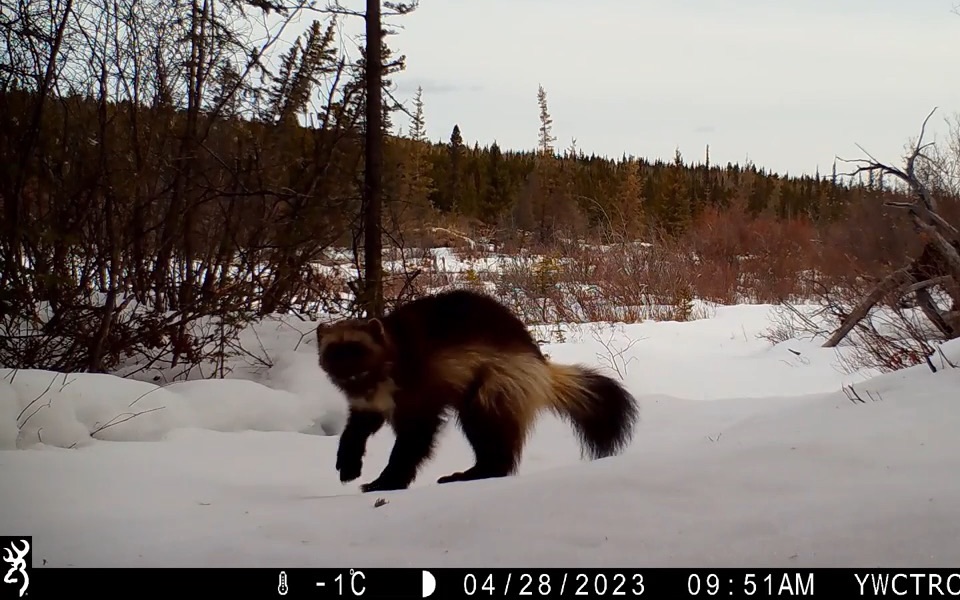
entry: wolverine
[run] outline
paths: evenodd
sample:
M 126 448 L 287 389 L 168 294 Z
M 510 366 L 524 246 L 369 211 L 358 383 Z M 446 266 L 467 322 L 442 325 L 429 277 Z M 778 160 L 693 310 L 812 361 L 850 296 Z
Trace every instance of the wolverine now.
M 433 455 L 438 431 L 453 412 L 476 457 L 474 466 L 440 478 L 438 484 L 514 475 L 527 435 L 540 411 L 549 411 L 570 422 L 584 454 L 596 459 L 618 454 L 630 443 L 639 414 L 638 402 L 619 382 L 588 366 L 556 364 L 547 359 L 525 325 L 510 309 L 486 294 L 467 290 L 453 290 L 426 296 L 404 303 L 382 318 L 351 319 L 320 325 L 317 330 L 319 366 L 347 399 L 350 409 L 339 443 L 335 466 L 344 484 L 360 477 L 367 440 L 387 422 L 395 433 L 395 442 L 386 466 L 377 478 L 361 486 L 363 492 L 405 489 L 415 480 L 419 467 Z

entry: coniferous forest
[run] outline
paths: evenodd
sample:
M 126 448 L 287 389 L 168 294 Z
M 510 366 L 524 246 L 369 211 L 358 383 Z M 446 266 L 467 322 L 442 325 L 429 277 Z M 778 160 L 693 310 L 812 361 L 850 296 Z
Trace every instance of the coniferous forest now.
M 4 48 L 0 81 L 0 192 L 4 212 L 0 232 L 0 363 L 56 369 L 107 370 L 132 354 L 173 356 L 173 362 L 199 360 L 211 345 L 252 319 L 279 312 L 354 311 L 363 276 L 366 67 L 363 48 L 347 53 L 338 36 L 338 21 L 359 18 L 344 8 L 308 11 L 316 19 L 299 38 L 282 43 L 281 26 L 304 8 L 270 0 L 174 0 L 165 3 L 16 0 L 0 20 Z M 609 306 L 634 307 L 647 303 L 672 307 L 666 318 L 689 318 L 690 300 L 777 302 L 820 295 L 841 285 L 862 286 L 919 253 L 925 243 L 895 203 L 912 202 L 912 192 L 894 177 L 872 170 L 851 175 L 852 165 L 837 161 L 829 172 L 798 175 L 772 173 L 755 164 L 716 164 L 707 147 L 669 161 L 589 155 L 554 138 L 548 91 L 531 81 L 530 102 L 538 105 L 541 119 L 530 123 L 531 148 L 522 150 L 467 144 L 456 123 L 445 140 L 428 140 L 429 100 L 420 89 L 413 98 L 396 98 L 392 78 L 406 66 L 388 30 L 380 52 L 383 93 L 382 234 L 385 261 L 384 296 L 389 304 L 449 282 L 431 270 L 427 247 L 454 246 L 464 253 L 536 254 L 550 259 L 493 273 L 471 270 L 467 279 L 491 283 L 533 323 L 565 318 L 643 318 L 642 312 L 613 313 Z M 920 175 L 940 201 L 941 215 L 957 223 L 956 189 L 931 166 Z M 263 32 L 250 29 L 249 19 L 267 10 L 281 23 Z M 316 268 L 346 254 L 355 271 Z M 390 5 L 384 19 L 402 19 L 413 6 Z M 199 334 L 196 326 L 213 316 L 218 326 Z M 403 110 L 411 115 L 404 131 L 394 123 Z M 935 164 L 953 164 L 947 148 Z

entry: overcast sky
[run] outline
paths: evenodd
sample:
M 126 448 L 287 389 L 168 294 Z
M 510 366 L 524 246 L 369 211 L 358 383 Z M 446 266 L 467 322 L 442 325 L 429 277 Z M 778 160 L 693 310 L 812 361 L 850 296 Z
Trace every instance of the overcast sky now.
M 395 76 L 398 97 L 409 101 L 418 85 L 423 85 L 428 136 L 434 140 L 448 140 L 453 124 L 459 124 L 465 142 L 486 145 L 496 140 L 503 148 L 530 149 L 536 147 L 538 127 L 537 87 L 545 86 L 559 149 L 574 139 L 586 153 L 671 158 L 677 146 L 686 158 L 701 159 L 709 143 L 712 162 L 747 161 L 780 172 L 829 172 L 834 156 L 860 157 L 857 142 L 880 159 L 897 161 L 929 111 L 939 106 L 932 123 L 942 133 L 943 119 L 960 111 L 960 78 L 957 73 L 960 44 L 960 16 L 954 13 L 955 0 L 424 0 L 413 14 L 391 20 L 404 28 L 387 40 L 395 51 L 407 55 L 407 71 Z M 363 6 L 356 0 L 342 0 L 345 6 Z M 363 22 L 356 19 L 350 30 L 359 30 Z M 395 120 L 406 129 L 406 119 L 399 115 Z

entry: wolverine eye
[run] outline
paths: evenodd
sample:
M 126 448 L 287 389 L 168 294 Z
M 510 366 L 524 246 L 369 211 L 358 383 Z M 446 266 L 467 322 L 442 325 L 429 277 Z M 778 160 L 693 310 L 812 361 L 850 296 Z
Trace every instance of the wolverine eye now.
M 364 379 L 370 375 L 370 370 L 364 370 L 366 371 L 359 372 L 346 377 L 347 380 L 351 382 L 356 382 L 360 381 Z
M 329 346 L 324 353 L 325 359 L 329 364 L 348 365 L 355 365 L 363 362 L 368 358 L 369 352 L 368 348 L 361 344 L 353 342 L 348 342 Z

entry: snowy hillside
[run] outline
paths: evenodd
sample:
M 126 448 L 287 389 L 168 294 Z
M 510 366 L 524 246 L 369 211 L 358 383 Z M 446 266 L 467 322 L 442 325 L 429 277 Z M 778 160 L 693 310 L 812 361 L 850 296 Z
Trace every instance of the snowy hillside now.
M 544 347 L 554 360 L 616 366 L 643 405 L 635 442 L 623 456 L 592 463 L 581 462 L 573 436 L 565 424 L 545 417 L 530 441 L 518 477 L 438 486 L 435 478 L 472 465 L 470 449 L 454 426 L 448 426 L 437 454 L 409 491 L 363 495 L 357 486 L 374 478 L 385 463 L 393 438 L 386 429 L 372 439 L 360 481 L 341 486 L 333 463 L 345 405 L 317 368 L 312 337 L 274 335 L 270 370 L 223 381 L 190 381 L 163 386 L 111 376 L 0 370 L 0 532 L 34 536 L 36 566 L 228 566 L 232 567 L 367 566 L 955 566 L 960 563 L 960 373 L 960 345 L 953 341 L 933 360 L 937 373 L 924 366 L 881 376 L 841 371 L 836 352 L 809 341 L 789 341 L 773 346 L 756 336 L 769 326 L 769 305 L 718 308 L 712 318 L 683 323 L 657 322 L 602 328 L 594 336 L 589 325 L 565 330 L 566 342 Z

